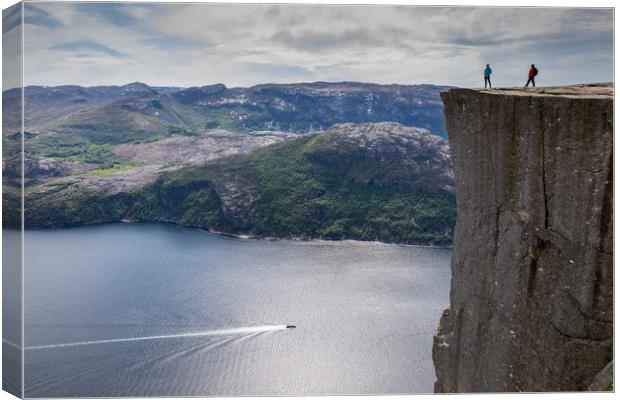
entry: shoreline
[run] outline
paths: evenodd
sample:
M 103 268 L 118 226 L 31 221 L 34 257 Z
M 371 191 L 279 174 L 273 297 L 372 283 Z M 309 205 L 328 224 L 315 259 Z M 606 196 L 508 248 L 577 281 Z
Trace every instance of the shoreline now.
M 366 243 L 386 245 L 404 246 L 422 248 L 452 250 L 452 246 L 427 245 L 396 242 L 384 242 L 376 240 L 366 240 L 350 238 L 337 239 L 319 238 L 308 238 L 295 236 L 285 237 L 264 237 L 253 235 L 236 234 L 217 231 L 205 228 L 196 227 L 192 227 L 191 228 L 204 230 L 213 235 L 228 237 L 244 240 L 286 241 L 305 242 L 329 242 L 333 243 L 344 242 L 349 242 Z M 181 227 L 191 227 L 174 223 L 172 223 Z
M 452 250 L 453 246 L 428 245 L 402 242 L 385 242 L 377 240 L 366 240 L 351 238 L 336 239 L 320 238 L 309 238 L 296 236 L 282 237 L 272 237 L 268 236 L 264 237 L 255 235 L 230 233 L 216 230 L 199 226 L 186 225 L 180 224 L 174 221 L 163 220 L 149 221 L 138 221 L 126 219 L 122 219 L 117 221 L 101 221 L 76 225 L 71 225 L 59 227 L 29 228 L 25 228 L 23 232 L 32 231 L 42 231 L 60 229 L 67 229 L 109 224 L 164 224 L 173 225 L 182 228 L 198 229 L 216 236 L 227 237 L 242 240 L 254 240 L 281 241 L 285 240 L 299 242 L 326 242 L 331 243 L 346 242 L 369 243 L 386 245 L 405 246 L 418 248 L 448 250 Z M 11 227 L 4 227 L 2 229 L 19 230 Z

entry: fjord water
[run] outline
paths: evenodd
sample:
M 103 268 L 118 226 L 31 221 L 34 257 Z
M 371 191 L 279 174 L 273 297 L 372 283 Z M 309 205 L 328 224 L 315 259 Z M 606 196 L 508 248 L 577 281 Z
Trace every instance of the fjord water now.
M 435 377 L 431 359 L 432 336 L 442 310 L 448 305 L 451 251 L 367 242 L 285 241 L 249 240 L 213 235 L 204 231 L 163 224 L 111 224 L 78 228 L 25 232 L 25 393 L 26 397 L 113 396 L 364 394 L 432 392 Z M 296 329 L 285 329 L 286 324 L 296 325 Z

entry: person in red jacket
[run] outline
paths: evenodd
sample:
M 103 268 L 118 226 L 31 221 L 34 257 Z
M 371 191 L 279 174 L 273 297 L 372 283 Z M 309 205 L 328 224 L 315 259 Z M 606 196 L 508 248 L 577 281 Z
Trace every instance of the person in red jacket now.
M 528 86 L 531 81 L 532 84 L 534 88 L 535 86 L 535 77 L 538 73 L 538 71 L 534 64 L 531 64 L 531 67 L 528 73 L 528 80 L 525 86 L 526 87 Z

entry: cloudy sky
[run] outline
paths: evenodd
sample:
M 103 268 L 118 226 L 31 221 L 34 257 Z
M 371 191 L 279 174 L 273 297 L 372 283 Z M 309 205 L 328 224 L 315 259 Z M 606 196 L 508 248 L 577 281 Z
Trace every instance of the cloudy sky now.
M 220 82 L 230 86 L 247 86 L 265 82 L 336 81 L 345 80 L 384 83 L 431 83 L 473 87 L 481 85 L 484 65 L 489 62 L 494 70 L 493 79 L 496 86 L 524 85 L 529 64 L 536 63 L 540 71 L 539 86 L 613 80 L 613 13 L 611 9 L 495 8 L 457 8 L 386 6 L 343 6 L 117 3 L 25 3 L 25 84 L 47 85 L 76 84 L 84 85 L 121 84 L 138 81 L 157 86 L 193 86 Z M 19 28 L 10 13 L 5 13 L 3 32 L 7 40 L 18 37 Z

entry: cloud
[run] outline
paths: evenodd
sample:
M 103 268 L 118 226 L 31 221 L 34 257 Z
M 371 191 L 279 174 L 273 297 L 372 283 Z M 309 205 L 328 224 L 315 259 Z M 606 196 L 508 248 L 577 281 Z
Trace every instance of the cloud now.
M 121 26 L 126 26 L 134 24 L 137 22 L 137 18 L 132 14 L 132 7 L 130 4 L 114 3 L 77 3 L 72 6 L 79 12 L 96 16 L 106 23 Z
M 52 47 L 53 50 L 61 50 L 75 52 L 84 51 L 84 50 L 107 54 L 107 55 L 115 57 L 127 57 L 127 55 L 123 53 L 94 41 L 88 40 L 82 40 L 80 41 L 76 41 L 59 44 Z
M 21 24 L 21 5 L 17 4 L 3 11 L 2 20 L 2 29 L 4 35 Z
M 321 51 L 334 48 L 340 48 L 354 46 L 358 47 L 369 46 L 383 46 L 387 43 L 382 41 L 380 37 L 362 28 L 348 30 L 341 32 L 319 32 L 308 30 L 296 33 L 286 30 L 279 31 L 272 35 L 270 40 L 293 48 L 302 50 Z
M 21 69 L 22 49 L 21 42 L 22 34 L 20 13 L 21 5 L 19 3 L 9 8 L 3 10 L 3 36 L 2 40 L 3 44 L 2 48 L 3 66 L 2 81 L 3 89 L 7 89 L 19 87 L 22 81 Z
M 49 13 L 35 6 L 29 6 L 29 12 L 24 15 L 24 20 L 25 24 L 27 24 L 50 28 L 56 28 L 62 25 L 59 20 L 54 17 Z
M 139 80 L 154 85 L 192 86 L 221 82 L 231 86 L 246 86 L 260 83 L 320 80 L 356 80 L 381 83 L 428 83 L 479 86 L 483 65 L 490 62 L 494 67 L 494 83 L 504 85 L 521 84 L 524 66 L 533 62 L 541 66 L 540 84 L 554 84 L 613 79 L 613 11 L 609 9 L 365 6 L 291 5 L 179 3 L 68 3 L 24 3 L 27 19 L 36 23 L 27 25 L 25 79 L 31 84 L 122 84 Z
M 154 35 L 140 39 L 139 41 L 147 46 L 152 46 L 156 47 L 160 49 L 183 48 L 199 48 L 203 49 L 212 45 L 204 41 L 190 40 L 173 36 L 160 34 L 154 34 Z
M 262 78 L 264 82 L 270 81 L 274 75 L 278 76 L 284 79 L 302 80 L 312 75 L 312 71 L 304 67 L 295 65 L 272 63 L 253 63 L 239 63 L 237 67 L 235 68 L 236 72 L 244 74 L 251 74 Z

